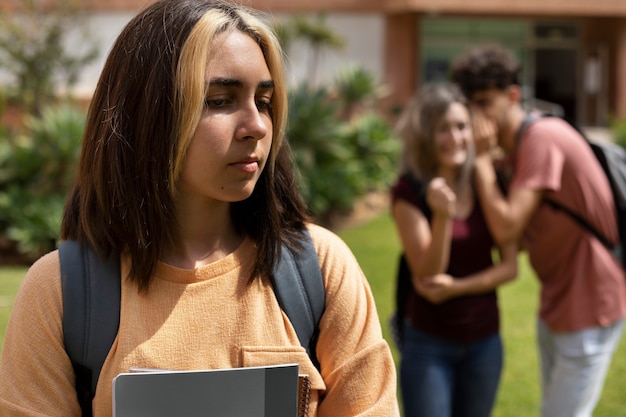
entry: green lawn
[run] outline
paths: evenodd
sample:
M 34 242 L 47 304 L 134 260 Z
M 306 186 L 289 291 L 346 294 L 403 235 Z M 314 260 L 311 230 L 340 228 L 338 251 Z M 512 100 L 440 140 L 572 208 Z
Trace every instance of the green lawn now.
M 500 290 L 500 304 L 502 315 L 502 328 L 506 351 L 505 368 L 494 417 L 534 417 L 538 415 L 539 390 L 537 357 L 534 334 L 538 288 L 536 280 L 528 265 L 525 255 L 521 254 L 520 259 L 520 277 Z M 390 342 L 394 356 L 397 360 L 397 353 L 389 336 L 387 321 L 393 310 L 393 297 L 396 262 L 399 251 L 399 243 L 392 223 L 388 215 L 384 214 L 360 227 L 340 231 L 339 234 L 352 249 L 367 277 L 374 293 L 385 336 Z M 621 387 L 626 370 L 626 343 L 621 343 L 612 365 L 601 401 L 593 417 L 612 417 L 623 415 L 626 405 L 626 398 Z M 0 343 L 3 339 L 11 305 L 21 279 L 25 272 L 25 268 L 15 267 L 0 268 Z
M 11 306 L 20 283 L 26 271 L 26 268 L 18 267 L 2 267 L 0 270 L 0 352 L 6 330 L 7 322 L 10 314 Z

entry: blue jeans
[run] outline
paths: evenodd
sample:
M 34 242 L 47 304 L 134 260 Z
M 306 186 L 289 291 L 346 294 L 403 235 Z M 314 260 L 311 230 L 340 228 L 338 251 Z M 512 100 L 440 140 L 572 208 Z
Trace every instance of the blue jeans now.
M 547 417 L 590 417 L 600 397 L 610 363 L 621 337 L 624 327 L 624 320 L 620 320 L 606 327 L 590 327 L 580 331 L 564 333 L 554 333 L 539 319 L 537 325 L 541 365 L 542 385 L 542 410 L 541 415 Z
M 401 352 L 400 375 L 400 383 L 405 417 L 486 417 L 490 416 L 495 400 L 500 379 L 503 362 L 503 352 L 502 343 L 499 333 L 470 343 L 460 343 L 441 339 L 419 331 L 407 323 Z

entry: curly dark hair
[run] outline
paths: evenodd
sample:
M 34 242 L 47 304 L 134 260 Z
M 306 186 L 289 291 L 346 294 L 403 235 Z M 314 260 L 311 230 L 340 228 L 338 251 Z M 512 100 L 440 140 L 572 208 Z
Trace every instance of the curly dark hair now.
M 490 46 L 473 49 L 458 58 L 453 62 L 451 72 L 451 80 L 458 85 L 466 97 L 470 100 L 476 92 L 494 88 L 502 90 L 511 85 L 519 85 L 520 81 L 521 68 L 515 57 L 508 51 L 496 46 Z

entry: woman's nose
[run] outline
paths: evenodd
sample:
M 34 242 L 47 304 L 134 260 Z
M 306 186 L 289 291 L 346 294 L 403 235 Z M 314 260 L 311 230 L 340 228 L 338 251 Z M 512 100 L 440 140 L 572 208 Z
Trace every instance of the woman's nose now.
M 242 119 L 240 125 L 240 132 L 239 137 L 242 139 L 253 139 L 258 140 L 263 138 L 268 135 L 268 131 L 271 127 L 271 120 L 269 115 L 265 114 L 258 109 L 255 102 L 253 105 L 248 105 L 242 112 Z

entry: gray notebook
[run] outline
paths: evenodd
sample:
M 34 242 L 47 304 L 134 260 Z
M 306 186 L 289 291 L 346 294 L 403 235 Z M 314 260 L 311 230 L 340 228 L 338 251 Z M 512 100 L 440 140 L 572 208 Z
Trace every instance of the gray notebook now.
M 230 417 L 296 417 L 298 408 L 298 364 L 286 364 L 273 366 L 194 371 L 159 371 L 122 373 L 113 379 L 113 417 L 197 417 L 201 416 Z

